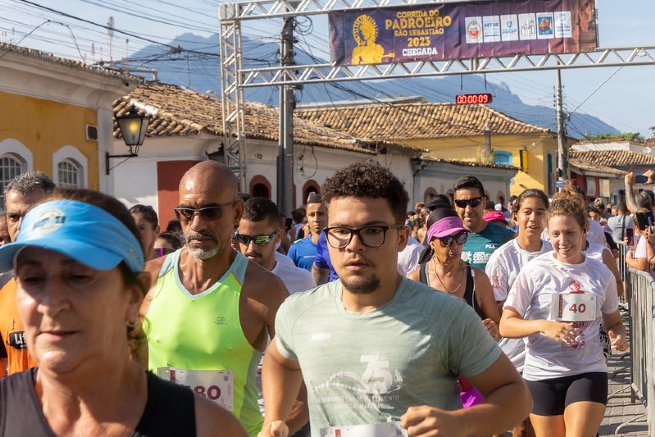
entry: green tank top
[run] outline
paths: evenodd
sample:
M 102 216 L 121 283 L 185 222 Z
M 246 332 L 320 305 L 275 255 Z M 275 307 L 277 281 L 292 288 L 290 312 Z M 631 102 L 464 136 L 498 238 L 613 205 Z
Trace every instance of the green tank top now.
M 161 367 L 195 370 L 232 370 L 234 377 L 234 414 L 252 437 L 261 430 L 263 420 L 258 407 L 258 394 L 256 386 L 256 370 L 263 354 L 252 347 L 242 331 L 239 316 L 239 299 L 248 263 L 248 259 L 239 252 L 227 272 L 210 288 L 196 295 L 189 293 L 182 284 L 179 274 L 179 260 L 181 249 L 167 256 L 159 274 L 156 291 L 146 316 L 146 327 L 149 351 L 149 369 L 154 372 Z

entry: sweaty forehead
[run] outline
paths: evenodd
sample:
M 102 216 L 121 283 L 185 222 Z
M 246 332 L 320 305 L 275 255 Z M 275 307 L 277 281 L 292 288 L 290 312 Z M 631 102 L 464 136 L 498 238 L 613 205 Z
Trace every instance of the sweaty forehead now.
M 235 199 L 236 193 L 236 186 L 226 181 L 215 178 L 206 178 L 198 177 L 196 178 L 185 178 L 180 182 L 179 193 L 180 203 L 192 202 L 207 203 L 215 202 L 221 203 Z
M 306 214 L 309 214 L 314 213 L 320 210 L 324 210 L 323 205 L 320 203 L 311 203 L 306 206 Z
M 381 198 L 375 198 L 341 197 L 332 199 L 328 207 L 328 220 L 330 227 L 336 224 L 340 225 L 359 226 L 366 224 L 383 223 L 394 223 L 394 216 L 388 201 Z
M 7 193 L 5 200 L 5 209 L 9 212 L 24 212 L 38 203 L 46 197 L 46 193 L 42 190 L 35 190 L 25 195 L 13 190 Z
M 467 199 L 477 197 L 479 197 L 483 195 L 477 188 L 463 188 L 456 191 L 455 192 L 455 198 L 458 199 Z
M 260 221 L 253 221 L 241 219 L 239 223 L 239 232 L 242 234 L 249 234 L 253 235 L 262 234 L 270 234 L 278 228 L 278 224 L 265 219 Z

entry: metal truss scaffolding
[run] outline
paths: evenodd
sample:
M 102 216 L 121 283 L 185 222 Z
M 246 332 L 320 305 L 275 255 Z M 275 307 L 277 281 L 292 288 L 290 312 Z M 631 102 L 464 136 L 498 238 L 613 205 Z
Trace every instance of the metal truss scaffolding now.
M 575 69 L 583 68 L 636 66 L 655 65 L 655 47 L 641 47 L 639 48 L 623 48 L 601 49 L 591 52 L 577 53 L 573 54 L 517 55 L 510 57 L 495 57 L 424 62 L 400 63 L 356 66 L 339 66 L 330 64 L 298 65 L 286 67 L 245 68 L 241 70 L 241 86 L 245 88 L 262 86 L 307 84 L 316 83 L 372 80 L 417 77 L 471 74 Z
M 223 148 L 226 165 L 232 169 L 239 181 L 239 189 L 243 192 L 247 191 L 246 182 L 246 158 L 244 126 L 244 106 L 243 89 L 241 85 L 242 55 L 242 40 L 241 27 L 236 17 L 240 7 L 235 4 L 222 4 L 220 8 L 220 49 L 221 57 L 220 68 L 222 92 L 222 110 L 224 141 Z
M 241 22 L 249 20 L 323 14 L 333 11 L 380 7 L 394 7 L 406 5 L 439 4 L 463 1 L 459 0 L 447 0 L 428 2 L 420 0 L 264 0 L 220 5 L 221 41 L 221 64 L 223 115 L 225 134 L 235 141 L 228 148 L 233 156 L 238 155 L 241 177 L 245 179 L 245 157 L 243 123 L 243 89 L 255 87 L 372 80 L 470 74 L 556 70 L 607 67 L 644 66 L 655 65 L 655 47 L 604 48 L 589 52 L 569 54 L 521 55 L 505 57 L 495 57 L 355 66 L 340 66 L 327 63 L 323 64 L 243 68 L 241 60 Z

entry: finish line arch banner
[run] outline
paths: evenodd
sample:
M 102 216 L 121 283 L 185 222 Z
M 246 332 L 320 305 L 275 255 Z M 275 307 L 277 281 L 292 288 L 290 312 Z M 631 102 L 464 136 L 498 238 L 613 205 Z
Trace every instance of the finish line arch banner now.
M 597 46 L 597 33 L 595 0 L 502 0 L 490 2 L 448 3 L 390 8 L 377 8 L 329 12 L 329 20 L 331 61 L 337 65 L 352 65 L 441 60 L 500 56 L 575 53 L 595 50 Z

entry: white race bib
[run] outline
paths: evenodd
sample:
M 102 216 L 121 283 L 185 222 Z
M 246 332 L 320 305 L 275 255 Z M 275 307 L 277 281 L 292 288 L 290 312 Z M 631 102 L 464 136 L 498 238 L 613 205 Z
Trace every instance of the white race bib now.
M 596 294 L 592 293 L 585 292 L 581 293 L 552 293 L 553 300 L 551 304 L 551 318 L 561 322 L 589 322 L 594 321 L 597 317 Z
M 211 400 L 231 412 L 233 412 L 234 406 L 234 378 L 232 370 L 191 370 L 163 367 L 157 368 L 157 376 L 163 379 L 188 387 L 196 393 Z
M 407 437 L 407 431 L 401 426 L 400 422 L 386 422 L 388 423 L 368 424 L 363 425 L 343 426 L 324 428 L 320 429 L 320 437 Z

